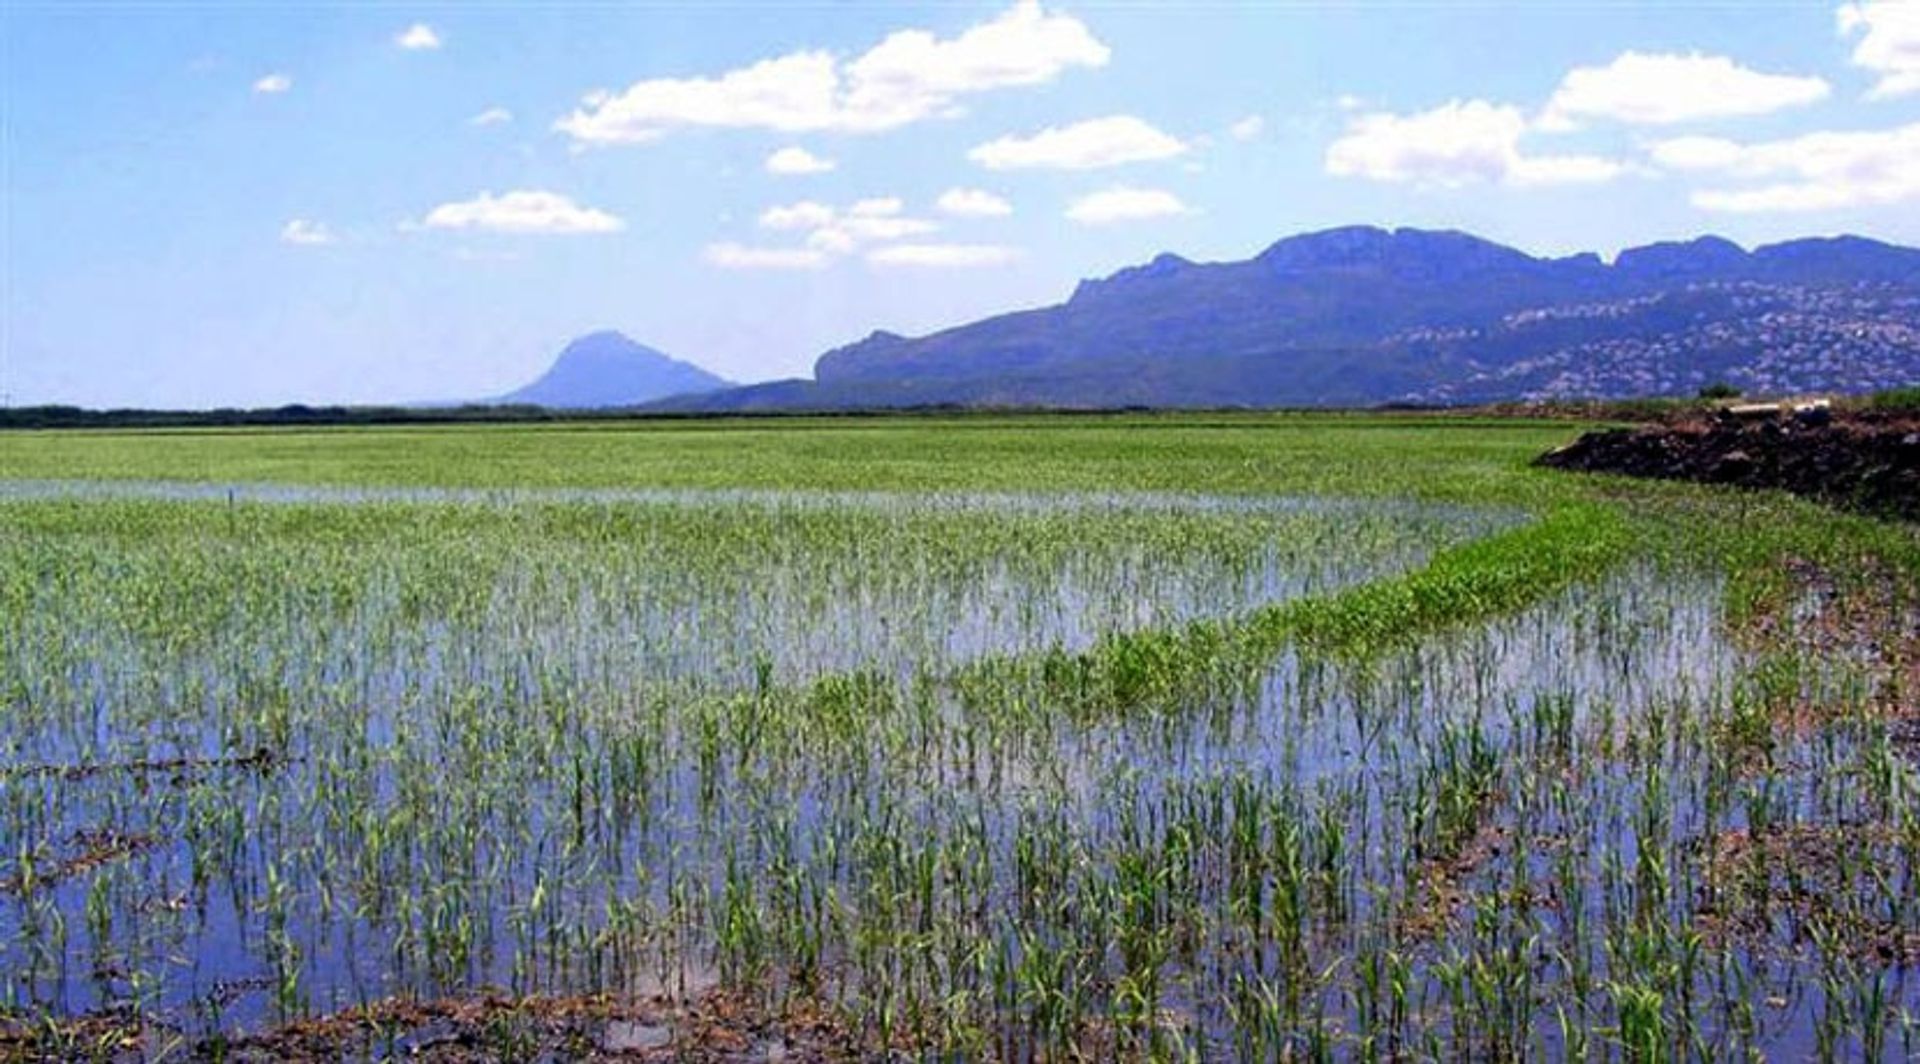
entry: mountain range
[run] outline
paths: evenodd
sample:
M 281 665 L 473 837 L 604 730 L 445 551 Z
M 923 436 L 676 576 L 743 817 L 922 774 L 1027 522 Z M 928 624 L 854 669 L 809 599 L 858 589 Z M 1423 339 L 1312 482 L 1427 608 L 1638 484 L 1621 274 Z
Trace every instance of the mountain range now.
M 1797 240 L 1748 250 L 1718 236 L 1631 248 L 1607 263 L 1594 253 L 1542 258 L 1462 232 L 1348 227 L 1284 238 L 1249 260 L 1200 264 L 1172 254 L 1081 284 L 1062 304 L 997 316 L 917 338 L 881 331 L 819 357 L 813 380 L 778 381 L 667 399 L 657 409 L 707 411 L 918 406 L 1334 406 L 1693 394 L 1705 385 L 1725 382 L 1750 392 L 1865 391 L 1920 381 L 1920 251 L 1853 236 Z
M 611 332 L 574 340 L 542 378 L 498 401 L 570 408 L 638 406 L 660 411 L 715 412 L 934 406 L 1158 407 L 1439 405 L 1494 401 L 1689 395 L 1721 382 L 1755 394 L 1868 391 L 1920 382 L 1920 250 L 1853 236 L 1801 239 L 1748 250 L 1715 236 L 1630 248 L 1609 262 L 1592 253 L 1542 258 L 1459 231 L 1347 227 L 1287 237 L 1245 261 L 1199 263 L 1171 254 L 1078 285 L 1068 300 L 912 338 L 882 331 L 819 356 L 813 377 L 738 386 Z

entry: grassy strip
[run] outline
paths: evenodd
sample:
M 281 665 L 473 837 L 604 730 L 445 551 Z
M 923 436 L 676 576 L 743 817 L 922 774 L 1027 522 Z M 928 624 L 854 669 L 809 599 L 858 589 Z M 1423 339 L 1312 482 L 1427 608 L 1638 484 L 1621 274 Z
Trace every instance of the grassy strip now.
M 1309 596 L 1257 610 L 1241 618 L 1211 619 L 1181 626 L 1114 634 L 1079 654 L 1058 650 L 1035 655 L 986 659 L 961 669 L 952 681 L 964 700 L 976 707 L 1024 684 L 1037 684 L 1043 696 L 1085 715 L 1141 706 L 1174 704 L 1196 689 L 1255 677 L 1287 644 L 1303 645 L 1325 653 L 1364 658 L 1401 646 L 1433 632 L 1466 626 L 1514 611 L 1583 580 L 1595 578 L 1629 556 L 1636 547 L 1631 525 L 1615 507 L 1594 502 L 1565 505 L 1524 526 L 1437 553 L 1424 568 L 1327 595 Z
M 1297 600 L 1260 612 L 1253 621 L 1266 645 L 1274 648 L 1290 638 L 1322 650 L 1362 655 L 1404 643 L 1423 634 L 1491 618 L 1533 603 L 1580 580 L 1597 576 L 1627 556 L 1635 542 L 1628 522 L 1612 507 L 1587 503 L 1564 506 L 1528 525 L 1439 553 L 1426 567 L 1393 579 L 1367 584 L 1333 596 Z

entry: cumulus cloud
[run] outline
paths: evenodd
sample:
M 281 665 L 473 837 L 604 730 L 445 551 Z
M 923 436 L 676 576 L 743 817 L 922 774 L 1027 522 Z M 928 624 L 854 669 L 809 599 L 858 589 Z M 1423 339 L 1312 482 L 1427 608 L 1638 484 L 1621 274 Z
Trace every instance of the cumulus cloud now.
M 1017 249 L 1001 245 L 969 244 L 895 244 L 872 249 L 865 257 L 870 264 L 884 266 L 958 268 L 1003 265 L 1020 257 Z
M 427 228 L 460 230 L 466 229 L 519 234 L 578 234 L 615 232 L 625 227 L 623 221 L 608 212 L 578 205 L 565 196 L 548 191 L 516 190 L 496 196 L 484 191 L 472 199 L 442 204 L 428 213 L 420 224 Z
M 468 124 L 475 126 L 488 126 L 512 122 L 513 114 L 505 108 L 496 106 L 485 109 L 468 119 Z
M 1074 170 L 1094 169 L 1133 162 L 1167 159 L 1184 153 L 1188 146 L 1133 115 L 1115 115 L 1058 127 L 1049 127 L 1029 137 L 1006 136 L 973 148 L 967 158 L 991 170 L 1040 168 Z
M 896 31 L 862 55 L 846 60 L 822 50 L 794 52 L 710 77 L 660 78 L 639 81 L 620 93 L 591 93 L 576 110 L 558 120 L 554 127 L 582 144 L 645 143 L 682 127 L 760 128 L 789 133 L 821 132 L 876 133 L 930 118 L 958 113 L 963 97 L 989 90 L 1046 83 L 1071 67 L 1103 67 L 1111 53 L 1077 18 L 1045 12 L 1036 0 L 1023 0 L 999 16 L 946 40 L 920 29 Z
M 252 91 L 259 94 L 281 94 L 290 90 L 293 83 L 291 76 L 285 73 L 275 72 L 263 76 L 252 83 Z
M 936 231 L 939 227 L 936 223 L 919 218 L 867 216 L 850 214 L 815 232 L 816 237 L 823 233 L 833 235 L 822 239 L 844 236 L 856 243 L 895 240 L 910 236 L 922 235 Z
M 1704 210 L 1741 213 L 1798 212 L 1881 206 L 1920 201 L 1920 122 L 1882 131 L 1823 131 L 1785 139 L 1746 144 L 1710 137 L 1679 138 L 1655 144 L 1650 152 L 1655 163 L 1674 170 L 1716 176 L 1724 184 L 1692 192 L 1691 203 Z
M 949 189 L 940 196 L 935 207 L 942 212 L 953 216 L 981 218 L 1009 216 L 1013 213 L 1012 205 L 1004 198 L 982 189 L 956 187 Z
M 411 51 L 436 50 L 442 46 L 442 40 L 434 29 L 426 23 L 416 22 L 395 35 L 394 42 L 400 48 Z
M 1265 124 L 1263 117 L 1253 113 L 1233 123 L 1228 129 L 1229 135 L 1239 141 L 1249 141 L 1255 139 L 1263 132 Z
M 811 246 L 834 252 L 850 251 L 856 244 L 897 239 L 934 232 L 939 226 L 932 221 L 902 215 L 904 204 L 898 197 L 877 197 L 857 201 L 843 209 L 812 201 L 805 201 L 767 208 L 759 217 L 759 224 L 764 228 L 781 231 L 807 231 Z
M 1649 155 L 1660 168 L 1676 171 L 1698 171 L 1731 169 L 1740 161 L 1743 149 L 1738 143 L 1720 137 L 1704 136 L 1686 136 L 1656 142 L 1650 146 Z
M 1920 5 L 1906 0 L 1866 0 L 1862 2 L 1844 4 L 1837 10 L 1837 25 L 1842 36 L 1860 35 L 1850 59 L 1853 64 L 1876 74 L 1879 79 L 1868 94 L 1868 98 L 1881 99 L 1909 95 L 1920 91 Z
M 779 175 L 811 175 L 832 171 L 836 164 L 831 160 L 819 157 L 799 146 L 789 146 L 775 151 L 765 159 L 764 167 L 767 172 Z
M 1602 182 L 1618 176 L 1627 168 L 1617 160 L 1585 155 L 1525 155 L 1518 145 L 1529 124 L 1518 107 L 1471 100 L 1450 102 L 1428 111 L 1408 115 L 1369 113 L 1352 118 L 1344 134 L 1327 149 L 1324 166 L 1329 174 L 1395 183 L 1411 183 L 1452 188 L 1483 182 L 1522 186 Z
M 835 208 L 813 201 L 802 201 L 793 204 L 767 208 L 759 217 L 759 224 L 764 228 L 779 230 L 800 230 L 817 228 L 830 224 L 836 216 Z
M 828 226 L 814 230 L 806 236 L 806 246 L 826 254 L 837 256 L 851 254 L 858 246 L 858 240 L 844 228 Z
M 709 264 L 726 269 L 755 269 L 796 270 L 817 269 L 827 264 L 828 256 L 822 251 L 805 248 L 780 248 L 748 246 L 732 242 L 710 244 L 702 255 Z
M 766 252 L 771 263 L 781 261 L 775 252 L 792 251 L 795 265 L 803 261 L 821 265 L 835 257 L 852 254 L 863 246 L 896 241 L 933 232 L 940 227 L 933 221 L 904 214 L 905 204 L 900 198 L 891 196 L 860 199 L 842 208 L 810 200 L 769 207 L 758 216 L 759 227 L 770 230 L 805 234 L 802 247 L 745 249 L 733 244 L 714 245 L 734 251 Z
M 1118 222 L 1169 217 L 1189 213 L 1189 208 L 1174 194 L 1166 190 L 1128 187 L 1120 186 L 1088 194 L 1073 201 L 1066 212 L 1066 218 L 1083 224 L 1102 225 Z
M 1764 73 L 1740 65 L 1727 57 L 1699 54 L 1652 54 L 1626 51 L 1604 66 L 1574 68 L 1567 73 L 1540 116 L 1539 128 L 1560 131 L 1576 128 L 1584 121 L 1598 119 L 1644 125 L 1667 125 L 1704 119 L 1756 115 L 1817 102 L 1830 94 L 1830 85 L 1819 77 Z
M 336 242 L 335 236 L 323 223 L 297 218 L 288 221 L 283 227 L 280 233 L 280 238 L 283 242 L 296 245 L 311 246 L 328 245 Z

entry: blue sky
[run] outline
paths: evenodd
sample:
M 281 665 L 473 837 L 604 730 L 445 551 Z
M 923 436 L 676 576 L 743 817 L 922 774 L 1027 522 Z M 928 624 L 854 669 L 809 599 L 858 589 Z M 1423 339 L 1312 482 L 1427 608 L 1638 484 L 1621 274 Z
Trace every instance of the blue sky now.
M 1733 5 L 937 4 L 37 4 L 1 3 L 5 318 L 0 324 L 0 385 L 15 401 L 175 407 L 460 398 L 504 392 L 538 373 L 570 336 L 610 327 L 739 381 L 806 374 L 818 353 L 881 328 L 912 334 L 1066 297 L 1076 282 L 1170 250 L 1199 260 L 1243 258 L 1290 233 L 1352 223 L 1462 228 L 1539 253 L 1571 253 L 1718 232 L 1747 244 L 1842 231 L 1920 245 L 1920 3 Z

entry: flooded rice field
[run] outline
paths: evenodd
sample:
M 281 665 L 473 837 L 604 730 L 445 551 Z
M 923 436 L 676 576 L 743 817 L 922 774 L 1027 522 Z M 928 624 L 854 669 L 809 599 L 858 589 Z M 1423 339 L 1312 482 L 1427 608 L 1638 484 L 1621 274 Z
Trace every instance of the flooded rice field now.
M 760 1060 L 803 1006 L 857 1056 L 892 1049 L 1014 1059 L 1162 1055 L 1201 1058 L 1900 1055 L 1919 999 L 1911 743 L 1875 707 L 1904 665 L 1813 645 L 1761 648 L 1731 620 L 1721 577 L 1706 567 L 1638 562 L 1514 612 L 1368 652 L 1240 636 L 1524 523 L 1515 513 L 1397 503 L 1175 496 L 393 491 L 30 482 L 0 487 L 0 1009 L 25 1024 L 122 1017 L 143 1055 L 197 1057 L 290 1023 L 398 999 L 435 1002 L 486 993 L 687 1002 L 720 993 L 759 1019 L 738 1054 Z M 382 1057 L 419 1033 L 397 1029 L 352 1051 Z M 664 1024 L 636 1050 L 686 1048 L 687 1033 Z M 1823 605 L 1811 592 L 1791 622 L 1812 631 Z M 1176 657 L 1140 633 L 1185 632 Z

